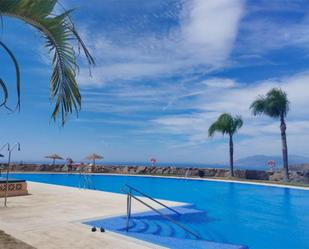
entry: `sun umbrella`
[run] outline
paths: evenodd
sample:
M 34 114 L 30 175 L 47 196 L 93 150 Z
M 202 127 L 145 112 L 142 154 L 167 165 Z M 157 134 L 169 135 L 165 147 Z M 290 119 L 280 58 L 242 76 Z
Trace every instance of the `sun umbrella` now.
M 96 153 L 94 153 L 89 155 L 85 158 L 88 160 L 93 160 L 93 165 L 95 165 L 95 160 L 99 160 L 105 158 L 103 156 L 95 154 Z
M 56 154 L 52 154 L 44 157 L 46 158 L 53 159 L 53 165 L 55 165 L 55 161 L 56 159 L 63 160 L 63 158 Z
M 153 167 L 156 163 L 158 161 L 154 158 L 151 158 L 150 161 L 150 162 L 152 165 Z

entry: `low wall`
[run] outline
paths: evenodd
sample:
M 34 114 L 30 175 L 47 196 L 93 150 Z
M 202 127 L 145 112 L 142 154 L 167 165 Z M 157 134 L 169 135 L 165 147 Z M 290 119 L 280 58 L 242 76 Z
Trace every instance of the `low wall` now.
M 8 197 L 15 196 L 28 195 L 27 184 L 24 180 L 24 182 L 9 182 L 8 184 L 8 188 L 7 195 Z M 6 188 L 6 183 L 4 182 L 0 182 L 0 198 L 3 197 L 4 197 Z
M 98 173 L 123 174 L 133 174 L 152 175 L 175 176 L 181 176 L 207 178 L 215 177 L 216 178 L 228 178 L 230 175 L 228 169 L 216 168 L 187 168 L 165 167 L 137 166 L 103 165 L 105 166 L 93 166 L 89 168 L 89 172 Z M 283 181 L 283 171 L 269 172 L 271 171 L 249 170 L 242 170 L 236 169 L 234 172 L 236 178 L 255 180 L 274 181 Z M 57 165 L 35 164 L 23 164 L 21 165 L 18 164 L 10 166 L 13 171 L 40 171 L 63 172 L 67 172 L 67 167 L 64 165 Z M 290 171 L 290 181 L 297 183 L 309 184 L 309 170 L 302 171 Z M 78 167 L 75 171 L 79 171 Z

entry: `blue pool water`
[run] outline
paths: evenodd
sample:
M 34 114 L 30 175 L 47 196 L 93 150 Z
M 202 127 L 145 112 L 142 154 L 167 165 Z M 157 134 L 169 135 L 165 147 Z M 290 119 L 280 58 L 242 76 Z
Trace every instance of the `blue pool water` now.
M 97 190 L 101 190 L 119 193 L 122 186 L 128 184 L 156 198 L 189 203 L 189 208 L 201 211 L 198 215 L 194 213 L 183 216 L 179 221 L 184 225 L 189 227 L 200 234 L 203 239 L 216 242 L 240 245 L 246 245 L 251 249 L 309 249 L 309 191 L 304 190 L 236 183 L 231 183 L 199 180 L 177 179 L 169 178 L 99 175 L 91 175 L 92 180 Z M 14 174 L 13 178 L 67 186 L 78 187 L 79 175 L 57 174 Z M 172 236 L 181 238 L 185 236 L 176 231 Z M 146 227 L 143 232 L 147 233 Z M 148 217 L 148 221 L 152 219 Z

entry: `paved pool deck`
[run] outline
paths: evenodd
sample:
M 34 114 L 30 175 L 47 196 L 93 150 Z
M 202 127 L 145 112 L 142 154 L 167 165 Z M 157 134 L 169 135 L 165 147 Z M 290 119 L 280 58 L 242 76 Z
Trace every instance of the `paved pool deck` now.
M 110 232 L 92 232 L 89 226 L 81 223 L 81 221 L 112 216 L 123 215 L 126 211 L 126 196 L 124 195 L 100 191 L 90 190 L 82 190 L 75 188 L 40 183 L 28 182 L 28 187 L 30 195 L 26 196 L 12 197 L 8 198 L 8 208 L 3 207 L 3 198 L 0 199 L 0 229 L 14 237 L 38 249 L 99 249 L 103 248 L 120 249 L 137 248 L 135 249 L 150 248 L 160 248 L 160 246 Z M 147 207 L 133 201 L 132 206 L 133 212 L 147 211 Z M 173 206 L 183 205 L 183 203 L 179 203 L 167 201 L 162 202 L 168 205 Z

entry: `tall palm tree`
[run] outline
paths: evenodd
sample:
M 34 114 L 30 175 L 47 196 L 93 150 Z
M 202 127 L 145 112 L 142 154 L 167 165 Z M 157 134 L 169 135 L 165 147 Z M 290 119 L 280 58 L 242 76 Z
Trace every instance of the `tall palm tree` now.
M 286 126 L 285 119 L 289 110 L 289 101 L 286 93 L 282 90 L 278 88 L 273 88 L 265 96 L 261 95 L 251 104 L 250 108 L 254 115 L 259 115 L 264 114 L 269 116 L 273 118 L 279 118 L 280 122 L 281 137 L 282 143 L 282 150 L 284 170 L 284 176 L 285 180 L 289 180 L 288 159 L 288 152 L 286 134 Z
M 237 116 L 233 117 L 231 114 L 225 113 L 221 115 L 220 115 L 218 119 L 209 127 L 208 131 L 208 135 L 211 137 L 216 133 L 214 132 L 219 132 L 225 135 L 225 134 L 229 135 L 229 146 L 230 166 L 230 170 L 231 176 L 234 176 L 234 162 L 233 157 L 234 153 L 233 142 L 233 135 L 242 127 L 243 123 L 241 116 Z
M 52 72 L 50 82 L 50 97 L 51 101 L 55 100 L 54 109 L 52 113 L 52 118 L 56 120 L 60 111 L 61 113 L 62 126 L 65 122 L 67 115 L 75 110 L 77 113 L 80 109 L 81 105 L 81 97 L 76 80 L 76 73 L 78 70 L 78 65 L 76 59 L 76 51 L 74 51 L 74 43 L 77 44 L 78 49 L 83 51 L 89 65 L 94 65 L 95 63 L 93 58 L 87 49 L 83 41 L 76 30 L 75 26 L 70 17 L 71 10 L 65 10 L 60 14 L 55 14 L 54 10 L 59 1 L 56 0 L 0 0 L 0 22 L 5 17 L 17 19 L 36 28 L 45 40 L 45 46 L 47 50 L 51 55 L 52 59 Z M 9 55 L 15 65 L 17 92 L 18 99 L 16 108 L 20 109 L 20 84 L 19 67 L 16 58 L 3 41 L 0 41 L 0 45 Z M 7 99 L 7 88 L 4 81 L 0 78 L 0 84 L 4 97 L 4 106 Z

